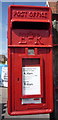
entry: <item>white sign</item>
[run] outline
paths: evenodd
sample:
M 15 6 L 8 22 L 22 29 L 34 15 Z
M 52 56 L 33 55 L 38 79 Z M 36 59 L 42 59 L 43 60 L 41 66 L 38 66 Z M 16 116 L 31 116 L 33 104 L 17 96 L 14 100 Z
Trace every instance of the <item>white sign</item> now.
M 41 89 L 40 85 L 41 87 L 40 82 L 40 67 L 22 67 L 22 94 L 25 95 L 38 95 L 36 94 L 40 95 L 41 93 Z
M 22 104 L 29 104 L 34 103 L 32 104 L 37 104 L 41 103 L 41 98 L 25 98 L 27 99 L 22 99 Z
M 6 87 L 8 86 L 8 67 L 2 67 L 1 79 L 2 79 L 3 86 Z

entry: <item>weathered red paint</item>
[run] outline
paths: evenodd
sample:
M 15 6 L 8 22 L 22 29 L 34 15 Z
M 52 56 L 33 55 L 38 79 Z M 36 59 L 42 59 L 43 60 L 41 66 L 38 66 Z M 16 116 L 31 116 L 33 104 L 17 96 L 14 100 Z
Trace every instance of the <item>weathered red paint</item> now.
M 53 110 L 53 78 L 52 69 L 52 49 L 53 45 L 52 40 L 52 26 L 51 13 L 51 9 L 48 7 L 31 6 L 27 6 L 11 5 L 8 9 L 8 113 L 11 115 L 17 115 L 32 114 L 47 113 L 51 113 Z M 22 66 L 40 66 L 40 74 L 41 90 L 41 94 L 39 95 L 22 95 Z M 22 105 L 21 103 L 21 99 L 24 98 L 34 98 L 32 97 L 36 98 L 40 98 L 42 99 L 42 103 L 36 104 L 28 104 Z M 33 55 L 29 55 L 28 53 L 28 49 L 30 49 L 31 47 L 34 51 L 34 53 Z M 33 61 L 31 64 L 31 60 L 29 59 L 33 59 Z M 25 63 L 21 61 L 25 60 Z M 28 62 L 27 60 L 28 58 Z M 40 63 L 39 61 L 40 59 Z

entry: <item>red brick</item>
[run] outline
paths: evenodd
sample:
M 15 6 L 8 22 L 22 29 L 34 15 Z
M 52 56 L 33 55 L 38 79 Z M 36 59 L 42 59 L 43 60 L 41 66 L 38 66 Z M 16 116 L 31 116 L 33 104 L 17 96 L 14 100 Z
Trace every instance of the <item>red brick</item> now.
M 50 7 L 51 7 L 52 11 L 52 13 L 58 13 L 58 2 L 48 2 Z

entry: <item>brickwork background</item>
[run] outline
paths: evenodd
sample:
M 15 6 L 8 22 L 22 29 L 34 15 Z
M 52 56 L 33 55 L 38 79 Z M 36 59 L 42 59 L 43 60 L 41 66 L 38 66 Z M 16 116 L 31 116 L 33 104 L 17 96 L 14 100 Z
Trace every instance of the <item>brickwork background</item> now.
M 51 7 L 52 11 L 52 13 L 54 13 L 58 14 L 58 2 L 48 2 L 50 7 Z

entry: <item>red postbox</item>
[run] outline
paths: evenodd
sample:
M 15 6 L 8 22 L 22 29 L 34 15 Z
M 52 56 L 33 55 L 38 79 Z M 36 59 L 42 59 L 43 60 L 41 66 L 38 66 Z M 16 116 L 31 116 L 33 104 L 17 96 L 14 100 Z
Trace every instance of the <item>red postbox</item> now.
M 53 45 L 52 40 L 52 26 L 51 13 L 51 9 L 48 7 L 30 6 L 25 6 L 11 5 L 8 10 L 9 10 L 8 13 L 8 113 L 11 115 L 17 115 L 32 114 L 47 113 L 51 113 L 53 110 L 53 83 L 52 66 L 52 49 Z

